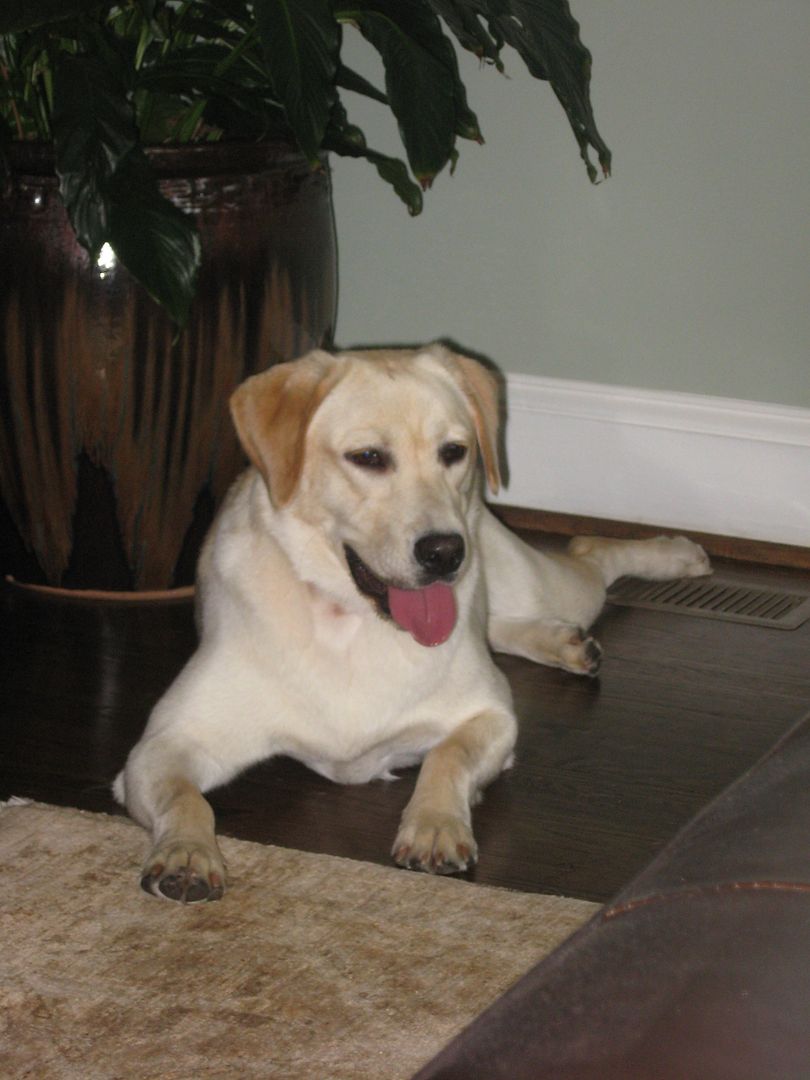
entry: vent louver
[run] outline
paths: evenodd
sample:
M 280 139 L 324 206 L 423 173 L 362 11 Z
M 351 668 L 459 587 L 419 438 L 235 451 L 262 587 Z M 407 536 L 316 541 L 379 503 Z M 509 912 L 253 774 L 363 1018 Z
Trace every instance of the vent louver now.
M 687 579 L 665 582 L 651 582 L 623 577 L 608 590 L 607 600 L 613 604 L 672 612 L 687 615 L 782 629 L 796 629 L 810 617 L 810 596 L 773 590 L 757 589 L 715 579 Z

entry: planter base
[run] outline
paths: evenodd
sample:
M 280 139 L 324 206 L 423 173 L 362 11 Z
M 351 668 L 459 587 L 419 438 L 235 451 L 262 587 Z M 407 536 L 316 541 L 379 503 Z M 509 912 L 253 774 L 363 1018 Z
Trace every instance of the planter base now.
M 196 591 L 195 586 L 187 586 L 164 590 L 122 591 L 83 589 L 74 589 L 20 582 L 10 575 L 6 575 L 5 582 L 8 587 L 42 597 L 66 601 L 136 604 L 141 603 L 145 604 L 186 602 L 194 598 Z

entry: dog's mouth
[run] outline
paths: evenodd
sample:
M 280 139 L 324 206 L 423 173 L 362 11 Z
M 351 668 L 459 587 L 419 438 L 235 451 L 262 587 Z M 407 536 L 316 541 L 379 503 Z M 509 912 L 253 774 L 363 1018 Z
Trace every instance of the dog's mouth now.
M 421 588 L 405 589 L 385 582 L 375 574 L 350 546 L 345 545 L 344 549 L 349 570 L 356 586 L 362 594 L 372 600 L 379 614 L 394 621 L 398 626 L 409 633 L 421 645 L 430 647 L 442 644 L 449 638 L 455 626 L 457 615 L 456 601 L 452 587 L 445 582 L 435 581 Z

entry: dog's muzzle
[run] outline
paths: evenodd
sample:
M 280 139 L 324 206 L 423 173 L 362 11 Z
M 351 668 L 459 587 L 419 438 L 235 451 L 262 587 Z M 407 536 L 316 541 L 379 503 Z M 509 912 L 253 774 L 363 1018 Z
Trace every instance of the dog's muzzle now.
M 357 589 L 373 601 L 379 614 L 392 619 L 401 628 L 408 631 L 419 644 L 426 646 L 440 645 L 450 637 L 457 621 L 457 606 L 450 582 L 462 564 L 465 556 L 465 543 L 461 534 L 429 533 L 419 538 L 414 545 L 414 559 L 421 569 L 424 586 L 412 588 L 403 588 L 386 582 L 373 572 L 349 544 L 344 547 L 348 567 Z

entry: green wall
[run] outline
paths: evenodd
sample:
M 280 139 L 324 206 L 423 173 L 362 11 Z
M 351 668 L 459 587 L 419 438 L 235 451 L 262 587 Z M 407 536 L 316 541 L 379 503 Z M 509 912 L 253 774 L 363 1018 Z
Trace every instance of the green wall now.
M 614 153 L 614 175 L 608 182 L 591 187 L 561 108 L 548 85 L 531 80 L 515 55 L 507 60 L 507 79 L 464 55 L 462 71 L 487 144 L 463 143 L 456 176 L 440 175 L 420 217 L 412 220 L 388 187 L 363 162 L 332 161 L 340 256 L 339 344 L 401 343 L 448 337 L 489 356 L 506 371 L 804 406 L 810 407 L 810 70 L 810 2 L 795 0 L 571 0 L 585 40 L 594 55 L 593 98 L 599 127 Z M 392 121 L 381 107 L 345 94 L 351 115 L 378 149 L 398 151 Z M 346 30 L 350 62 L 380 83 L 376 58 L 353 30 Z

